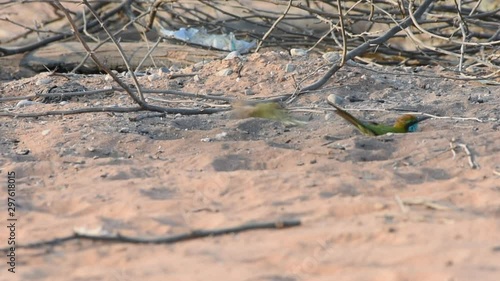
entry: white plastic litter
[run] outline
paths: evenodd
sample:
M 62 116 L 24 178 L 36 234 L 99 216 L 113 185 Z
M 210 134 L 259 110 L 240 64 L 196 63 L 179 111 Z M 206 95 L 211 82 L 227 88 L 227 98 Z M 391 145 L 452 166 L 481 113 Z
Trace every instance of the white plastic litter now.
M 249 52 L 251 48 L 256 47 L 256 40 L 249 42 L 242 40 L 237 40 L 233 33 L 219 35 L 215 34 L 208 34 L 205 29 L 189 28 L 181 28 L 176 31 L 160 28 L 160 34 L 165 37 L 177 39 L 185 42 L 213 48 L 226 51 L 237 51 L 241 54 Z

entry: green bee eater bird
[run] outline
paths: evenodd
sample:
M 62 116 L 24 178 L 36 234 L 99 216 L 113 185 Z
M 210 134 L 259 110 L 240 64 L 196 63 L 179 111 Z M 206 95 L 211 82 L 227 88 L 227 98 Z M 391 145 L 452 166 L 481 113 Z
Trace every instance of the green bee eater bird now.
M 286 125 L 302 125 L 306 123 L 296 119 L 291 116 L 286 109 L 282 107 L 279 103 L 273 102 L 266 102 L 253 105 L 235 104 L 233 106 L 233 116 L 237 118 L 244 118 L 255 117 L 273 120 L 282 122 Z
M 376 122 L 361 121 L 354 117 L 352 115 L 336 105 L 331 99 L 327 99 L 328 103 L 336 109 L 336 114 L 337 114 L 353 125 L 362 133 L 366 135 L 373 136 L 383 135 L 389 133 L 400 133 L 415 132 L 418 127 L 418 123 L 431 117 L 425 116 L 417 117 L 413 115 L 409 114 L 404 115 L 398 118 L 393 126 L 375 123 Z

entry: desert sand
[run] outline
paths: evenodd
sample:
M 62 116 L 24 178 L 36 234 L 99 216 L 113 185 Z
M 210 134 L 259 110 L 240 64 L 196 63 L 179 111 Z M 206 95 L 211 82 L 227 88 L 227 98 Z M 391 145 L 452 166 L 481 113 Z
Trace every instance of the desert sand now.
M 140 237 L 154 237 L 236 226 L 247 223 L 293 219 L 302 221 L 300 226 L 283 229 L 258 230 L 169 244 L 131 244 L 75 240 L 32 249 L 17 248 L 16 274 L 9 273 L 5 253 L 0 264 L 1 280 L 336 280 L 497 280 L 500 275 L 500 103 L 498 80 L 474 81 L 446 78 L 458 76 L 439 67 L 383 67 L 354 65 L 343 68 L 320 90 L 303 95 L 287 106 L 293 116 L 308 124 L 288 127 L 276 121 L 254 118 L 234 120 L 228 111 L 210 115 L 157 117 L 133 121 L 129 119 L 145 113 L 94 113 L 33 118 L 0 117 L 0 176 L 4 183 L 10 170 L 16 173 L 16 243 L 22 245 L 71 235 L 76 228 Z M 329 66 L 318 54 L 293 59 L 287 52 L 270 51 L 228 60 L 217 60 L 180 69 L 179 73 L 197 73 L 193 76 L 170 79 L 165 75 L 151 82 L 147 75 L 138 79 L 145 88 L 173 89 L 202 94 L 218 94 L 243 100 L 268 97 L 294 92 L 295 84 L 303 80 L 305 85 L 319 78 Z M 1 82 L 0 97 L 17 97 L 58 90 L 65 91 L 102 89 L 117 84 L 101 75 L 79 75 L 53 76 L 43 73 L 34 77 Z M 394 109 L 403 109 L 445 117 L 426 120 L 415 133 L 367 137 L 335 115 L 325 100 L 330 93 L 344 99 L 343 107 L 362 119 L 390 123 L 403 113 Z M 110 105 L 128 106 L 134 104 L 124 92 L 75 98 L 67 100 L 34 99 L 39 103 L 17 108 L 18 101 L 2 102 L 2 112 L 38 112 Z M 190 100 L 164 95 L 147 95 L 171 101 L 162 106 L 192 107 Z M 1 232 L 2 248 L 8 247 L 5 226 Z M 229 68 L 234 74 L 219 77 L 216 73 Z M 8 194 L 5 190 L 0 194 L 4 207 Z M 296 66 L 293 72 L 285 72 L 287 63 Z M 7 211 L 3 206 L 1 216 L 6 225 Z M 215 102 L 198 99 L 196 106 Z

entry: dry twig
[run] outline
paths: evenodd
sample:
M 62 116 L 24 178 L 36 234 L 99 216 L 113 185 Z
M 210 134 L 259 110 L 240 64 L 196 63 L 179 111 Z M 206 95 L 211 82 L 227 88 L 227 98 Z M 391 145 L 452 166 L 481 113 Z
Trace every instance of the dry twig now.
M 99 94 L 108 94 L 112 93 L 116 90 L 114 89 L 102 89 L 98 90 L 94 90 L 77 92 L 51 93 L 43 94 L 30 95 L 28 96 L 10 97 L 0 98 L 0 102 L 16 101 L 21 100 L 27 100 L 42 97 L 56 97 L 65 98 L 79 96 L 89 96 Z
M 289 11 L 291 7 L 293 0 L 289 0 L 288 6 L 286 8 L 283 14 L 275 21 L 271 27 L 264 35 L 260 41 L 255 51 L 256 52 L 258 52 L 260 49 L 263 43 L 269 36 L 271 34 L 278 24 L 280 22 L 285 18 Z
M 134 237 L 117 234 L 113 235 L 109 234 L 90 234 L 79 231 L 75 231 L 73 234 L 68 236 L 45 241 L 35 242 L 23 245 L 16 245 L 16 248 L 39 248 L 47 246 L 55 246 L 73 240 L 84 240 L 121 243 L 144 244 L 171 244 L 191 240 L 207 237 L 211 237 L 237 233 L 253 230 L 264 229 L 281 229 L 300 226 L 301 222 L 298 220 L 283 220 L 285 221 L 271 222 L 262 222 L 248 223 L 241 226 L 208 230 L 195 230 L 188 233 L 181 234 L 163 237 L 152 237 L 148 238 L 140 237 Z M 0 251 L 4 252 L 9 250 L 10 247 L 0 248 Z
M 369 40 L 346 54 L 345 59 L 346 61 L 351 60 L 367 51 L 370 47 L 375 46 L 381 44 L 385 42 L 391 38 L 397 33 L 401 30 L 408 27 L 412 23 L 412 18 L 408 17 L 396 26 L 392 28 L 383 35 L 375 39 Z M 334 74 L 343 66 L 339 64 L 335 64 L 318 80 L 310 85 L 301 89 L 301 92 L 304 92 L 317 89 L 325 84 L 331 77 Z M 422 4 L 412 16 L 417 19 L 421 17 L 424 12 L 435 0 L 426 0 Z
M 450 207 L 447 206 L 428 199 L 422 198 L 407 198 L 409 199 L 404 199 L 402 200 L 402 204 L 407 205 L 422 205 L 430 209 L 437 210 L 450 210 Z
M 460 143 L 456 143 L 454 139 L 452 139 L 450 143 L 450 150 L 451 150 L 453 155 L 453 159 L 455 159 L 456 155 L 455 149 L 458 147 L 462 148 L 462 150 L 466 153 L 468 160 L 469 165 L 471 168 L 472 169 L 477 169 L 480 167 L 479 166 L 475 160 L 474 157 L 469 149 L 466 144 Z
M 401 199 L 398 195 L 395 195 L 395 200 L 397 204 L 402 212 L 403 213 L 407 213 L 409 212 L 409 208 L 405 206 L 404 202 Z
M 341 0 L 337 0 L 337 4 L 339 13 L 339 20 L 342 38 L 342 54 L 341 58 L 340 67 L 342 67 L 344 66 L 346 62 L 347 46 L 346 32 L 345 31 L 343 14 Z

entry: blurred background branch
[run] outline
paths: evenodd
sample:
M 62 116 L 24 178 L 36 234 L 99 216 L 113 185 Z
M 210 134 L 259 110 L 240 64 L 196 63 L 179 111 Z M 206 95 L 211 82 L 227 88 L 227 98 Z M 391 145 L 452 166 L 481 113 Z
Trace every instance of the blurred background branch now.
M 303 48 L 315 52 L 342 51 L 342 32 L 345 32 L 345 44 L 348 51 L 378 37 L 416 10 L 423 1 L 383 0 L 342 1 L 343 17 L 343 28 L 341 28 L 338 6 L 335 1 L 288 1 L 236 0 L 222 1 L 128 0 L 122 1 L 111 0 L 107 1 L 89 1 L 111 31 L 120 33 L 121 42 L 158 41 L 160 27 L 171 30 L 190 27 L 203 28 L 212 34 L 224 34 L 233 33 L 239 40 L 258 40 L 263 49 L 280 49 Z M 439 65 L 467 75 L 485 76 L 497 73 L 500 68 L 500 2 L 493 0 L 474 1 L 456 0 L 434 1 L 418 22 L 414 20 L 410 28 L 399 32 L 384 43 L 372 47 L 362 55 L 362 61 L 388 65 Z M 62 40 L 73 40 L 71 32 L 60 11 L 49 1 L 5 1 L 0 4 L 0 21 L 3 27 L 0 34 L 0 57 L 32 51 L 45 45 Z M 106 36 L 89 12 L 83 13 L 84 7 L 77 4 L 81 1 L 60 1 L 72 11 L 75 21 L 86 34 L 89 41 L 105 41 Z M 171 39 L 164 39 L 170 43 L 183 44 Z M 24 11 L 20 15 L 12 11 Z

